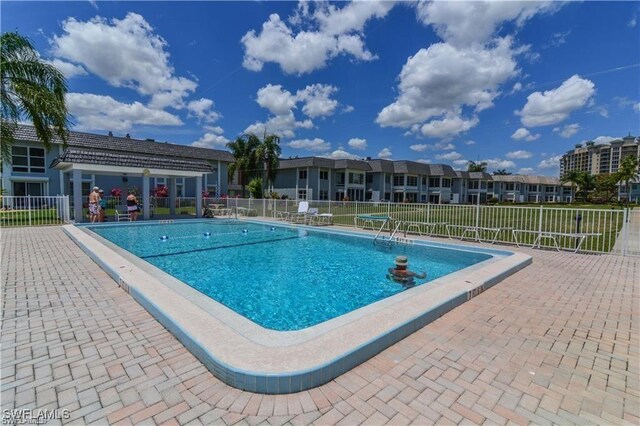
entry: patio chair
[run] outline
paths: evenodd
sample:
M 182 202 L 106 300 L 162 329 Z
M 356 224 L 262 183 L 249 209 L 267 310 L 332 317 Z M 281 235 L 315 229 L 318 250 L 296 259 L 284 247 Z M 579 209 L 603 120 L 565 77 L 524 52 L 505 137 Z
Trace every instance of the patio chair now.
M 119 205 L 115 206 L 115 214 L 114 214 L 116 222 L 118 222 L 122 220 L 126 220 L 130 221 L 131 220 L 127 207 L 123 205 Z
M 304 222 L 306 221 L 306 217 L 309 209 L 309 205 L 308 201 L 301 201 L 298 206 L 298 211 L 295 213 L 291 213 L 289 216 L 289 221 L 298 223 L 301 219 L 303 223 Z

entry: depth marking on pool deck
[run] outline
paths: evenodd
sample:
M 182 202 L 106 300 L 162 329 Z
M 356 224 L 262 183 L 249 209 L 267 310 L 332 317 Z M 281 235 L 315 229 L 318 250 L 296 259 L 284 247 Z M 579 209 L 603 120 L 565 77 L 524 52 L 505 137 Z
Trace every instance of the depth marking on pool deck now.
M 138 256 L 143 259 L 162 257 L 193 253 L 194 252 L 200 252 L 216 250 L 227 248 L 231 248 L 244 246 L 255 245 L 264 243 L 285 241 L 288 240 L 299 238 L 299 236 L 293 236 L 284 238 L 259 241 L 249 242 L 240 244 L 236 244 L 220 246 L 207 248 L 195 249 L 171 253 L 159 254 L 156 255 Z

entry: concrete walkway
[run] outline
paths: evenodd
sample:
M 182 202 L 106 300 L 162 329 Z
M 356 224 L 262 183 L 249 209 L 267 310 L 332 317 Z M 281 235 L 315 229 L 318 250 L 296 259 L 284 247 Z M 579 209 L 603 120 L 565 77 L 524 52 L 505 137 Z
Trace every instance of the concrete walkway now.
M 626 237 L 626 247 L 625 254 L 633 256 L 640 256 L 640 208 L 635 208 L 629 211 L 629 217 L 627 222 L 623 226 L 617 239 L 612 252 L 619 254 L 623 252 L 623 247 L 625 244 L 625 235 Z
M 228 387 L 213 376 L 184 347 L 73 244 L 58 227 L 2 230 L 2 409 L 69 409 L 71 423 L 170 424 L 382 424 L 481 423 L 640 424 L 640 319 L 640 258 L 586 255 L 522 249 L 535 257 L 533 264 L 327 385 L 297 394 L 272 396 L 248 393 Z

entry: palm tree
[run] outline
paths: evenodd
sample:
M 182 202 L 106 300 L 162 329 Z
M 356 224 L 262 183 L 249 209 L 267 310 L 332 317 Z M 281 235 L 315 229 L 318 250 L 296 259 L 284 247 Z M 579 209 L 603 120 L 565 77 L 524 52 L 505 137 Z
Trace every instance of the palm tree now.
M 239 182 L 242 187 L 242 196 L 245 197 L 245 188 L 252 174 L 256 171 L 256 167 L 258 158 L 256 152 L 260 144 L 259 139 L 253 135 L 243 135 L 238 137 L 235 141 L 227 143 L 227 147 L 231 152 L 235 159 L 229 166 L 228 172 L 229 182 L 233 181 L 234 174 L 238 171 Z
M 625 190 L 627 198 L 627 204 L 630 200 L 630 186 L 631 182 L 640 179 L 639 166 L 640 158 L 634 155 L 629 155 L 624 158 L 620 164 L 618 171 L 616 173 L 619 182 L 625 182 Z
M 271 134 L 267 136 L 266 131 L 263 139 L 257 149 L 257 156 L 259 160 L 263 162 L 265 178 L 263 179 L 266 183 L 266 187 L 268 190 L 271 188 L 276 176 L 279 165 L 279 158 L 281 154 L 280 139 L 277 135 Z
M 33 123 L 38 138 L 43 142 L 45 149 L 49 150 L 53 138 L 57 135 L 66 146 L 69 122 L 65 96 L 67 89 L 66 81 L 62 73 L 52 65 L 46 63 L 40 59 L 39 55 L 31 41 L 15 32 L 3 33 L 0 38 L 1 48 L 0 58 L 1 68 L 1 119 L 0 155 L 5 159 L 11 161 L 11 150 L 18 121 L 25 119 Z
M 509 175 L 513 174 L 511 172 L 507 172 L 506 169 L 499 169 L 495 171 L 494 170 L 493 175 Z
M 577 183 L 579 190 L 583 197 L 583 201 L 587 201 L 587 198 L 590 191 L 595 188 L 596 182 L 594 176 L 588 172 L 584 171 L 578 172 L 577 179 L 576 183 Z
M 468 161 L 468 171 L 471 172 L 485 172 L 487 168 L 487 163 L 485 162 L 481 162 L 477 163 L 473 161 Z
M 564 184 L 568 182 L 571 183 L 571 188 L 572 196 L 571 201 L 574 202 L 574 195 L 576 192 L 574 189 L 580 179 L 580 172 L 576 170 L 572 170 L 567 172 L 561 177 L 560 182 Z

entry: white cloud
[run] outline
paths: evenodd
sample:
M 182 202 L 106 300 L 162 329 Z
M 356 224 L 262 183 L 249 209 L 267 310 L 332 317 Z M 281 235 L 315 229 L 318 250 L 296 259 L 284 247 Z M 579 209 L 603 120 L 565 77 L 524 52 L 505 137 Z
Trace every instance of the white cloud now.
M 325 151 L 331 148 L 331 144 L 327 142 L 320 138 L 315 138 L 313 139 L 302 139 L 294 140 L 288 143 L 287 142 L 287 146 L 297 149 L 302 149 L 310 151 Z
M 467 165 L 469 161 L 465 159 L 460 159 L 452 161 L 453 164 L 459 166 Z
M 350 105 L 346 105 L 342 110 L 343 113 L 349 113 L 354 111 L 354 107 Z
M 578 132 L 581 128 L 579 124 L 575 123 L 571 124 L 569 124 L 562 127 L 563 128 L 557 127 L 553 128 L 553 132 L 558 134 L 564 138 L 569 138 Z
M 564 120 L 574 111 L 586 105 L 592 98 L 595 91 L 595 87 L 594 83 L 577 75 L 576 74 L 562 83 L 558 88 L 543 92 L 535 92 L 529 95 L 526 103 L 522 110 L 516 112 L 516 114 L 521 116 L 522 124 L 527 127 L 536 127 L 550 125 L 558 123 Z
M 429 149 L 430 147 L 430 145 L 426 144 L 414 144 L 409 146 L 410 149 L 417 152 L 423 152 Z
M 491 159 L 485 159 L 480 161 L 486 163 L 488 168 L 503 169 L 512 169 L 516 167 L 516 165 L 513 161 L 507 160 L 503 160 L 498 158 L 495 158 Z
M 631 19 L 628 23 L 627 26 L 630 28 L 635 28 L 637 24 L 637 16 L 634 12 L 634 14 Z
M 243 66 L 251 71 L 260 71 L 265 63 L 270 62 L 277 63 L 286 74 L 305 74 L 325 67 L 330 60 L 340 55 L 349 55 L 359 60 L 370 61 L 377 57 L 366 49 L 362 32 L 367 21 L 373 18 L 383 18 L 394 5 L 394 2 L 353 2 L 340 9 L 332 5 L 320 3 L 314 4 L 316 10 L 312 13 L 309 5 L 301 2 L 296 15 L 288 19 L 297 27 L 310 27 L 297 32 L 283 21 L 278 14 L 272 14 L 259 31 L 251 30 L 240 39 L 245 51 Z
M 604 144 L 620 138 L 615 137 L 605 136 L 599 136 L 593 139 L 593 141 L 597 144 Z
M 634 111 L 639 112 L 640 112 L 640 102 L 636 102 L 638 103 L 634 103 L 633 108 Z
M 215 134 L 220 135 L 224 133 L 223 127 L 217 126 L 206 125 L 202 127 L 206 130 L 210 132 Z
M 455 151 L 454 151 L 444 154 L 436 155 L 436 159 L 441 160 L 445 160 L 449 161 L 462 159 L 463 155 Z
M 220 134 L 212 133 L 207 132 L 198 140 L 192 143 L 191 145 L 196 147 L 211 148 L 224 148 L 229 141 L 229 140 Z
M 322 155 L 324 157 L 335 159 L 359 159 L 362 157 L 361 156 L 347 152 L 341 147 L 337 148 L 339 149 L 333 151 L 333 152 Z
M 244 132 L 260 133 L 265 131 L 287 137 L 294 137 L 296 128 L 313 128 L 313 122 L 309 119 L 301 121 L 296 120 L 294 113 L 298 103 L 303 103 L 302 112 L 309 117 L 314 118 L 332 115 L 340 103 L 330 97 L 339 89 L 330 85 L 317 84 L 309 85 L 293 94 L 279 85 L 268 84 L 258 90 L 256 102 L 275 116 L 268 118 L 267 123 L 257 122 L 247 128 Z
M 392 157 L 392 153 L 390 149 L 388 147 L 384 147 L 380 152 L 378 152 L 377 156 L 382 159 L 389 159 Z
M 89 74 L 82 66 L 73 64 L 69 62 L 64 61 L 56 58 L 50 61 L 45 61 L 53 66 L 63 73 L 66 79 L 70 79 L 76 76 L 85 75 Z
M 348 141 L 348 146 L 352 148 L 352 149 L 361 150 L 365 150 L 368 146 L 366 139 L 358 138 L 353 138 Z
M 437 149 L 446 150 L 453 150 L 455 149 L 455 145 L 451 143 L 443 142 L 435 145 L 435 146 Z
M 478 117 L 462 118 L 462 106 L 470 107 L 476 113 L 492 106 L 494 100 L 499 94 L 499 86 L 507 80 L 517 74 L 517 64 L 513 57 L 510 38 L 501 38 L 491 47 L 476 45 L 460 48 L 444 43 L 434 43 L 426 49 L 421 49 L 405 63 L 399 77 L 399 95 L 395 101 L 381 110 L 376 119 L 377 123 L 383 127 L 411 128 L 413 132 L 421 131 L 424 136 L 444 137 L 456 135 L 478 124 Z M 427 121 L 435 117 L 439 118 L 431 122 Z
M 212 99 L 202 98 L 197 100 L 191 101 L 186 105 L 189 114 L 195 116 L 200 120 L 209 123 L 216 121 L 220 118 L 220 114 L 217 112 L 212 110 L 214 103 Z
M 130 12 L 121 20 L 115 18 L 110 21 L 100 17 L 96 17 L 86 22 L 79 21 L 74 18 L 69 18 L 62 23 L 63 34 L 50 40 L 53 56 L 81 65 L 87 70 L 103 79 L 113 86 L 130 88 L 142 95 L 152 97 L 150 107 L 160 109 L 169 106 L 181 109 L 183 99 L 197 87 L 197 83 L 192 80 L 174 75 L 174 70 L 169 61 L 169 54 L 166 50 L 167 44 L 163 38 L 154 33 L 154 29 L 141 15 Z
M 267 85 L 259 89 L 257 93 L 257 102 L 260 106 L 269 110 L 273 115 L 282 115 L 287 114 L 295 107 L 297 100 L 296 96 L 290 92 L 283 89 L 281 85 L 275 85 L 267 84 Z
M 511 136 L 511 138 L 517 140 L 521 140 L 532 141 L 538 139 L 540 136 L 540 134 L 536 134 L 534 135 L 530 133 L 528 129 L 524 128 L 518 128 Z
M 523 87 L 522 83 L 518 82 L 516 82 L 513 86 L 511 92 L 510 92 L 511 94 L 516 93 L 522 90 L 523 88 Z
M 474 145 L 477 143 L 473 140 L 468 140 L 464 142 L 464 144 L 470 146 L 470 145 Z
M 264 132 L 290 138 L 295 136 L 295 130 L 299 128 L 309 129 L 313 127 L 313 122 L 309 119 L 302 121 L 297 121 L 293 113 L 291 110 L 288 114 L 275 116 L 270 118 L 265 122 L 256 122 L 245 129 L 245 133 L 263 134 Z
M 434 1 L 417 3 L 417 11 L 418 17 L 423 23 L 432 25 L 439 36 L 453 45 L 464 46 L 488 41 L 504 22 L 515 21 L 517 26 L 521 26 L 537 13 L 554 11 L 560 6 L 551 1 L 527 2 L 504 1 L 506 2 L 487 1 L 457 2 Z
M 432 163 L 430 159 L 424 158 L 425 159 L 420 159 L 416 160 L 417 162 L 425 164 L 430 164 Z
M 506 155 L 507 158 L 512 159 L 526 159 L 531 158 L 533 154 L 530 152 L 522 150 L 518 150 L 516 151 L 508 152 Z
M 520 168 L 517 173 L 523 175 L 531 175 L 535 174 L 535 170 L 532 168 Z
M 559 163 L 562 157 L 560 155 L 556 155 L 543 160 L 539 163 L 537 167 L 540 169 L 551 169 L 559 167 Z
M 175 126 L 183 124 L 179 117 L 165 111 L 152 109 L 138 102 L 128 103 L 122 103 L 109 96 L 98 95 L 86 93 L 67 93 L 66 98 L 67 106 L 76 123 L 75 130 L 84 131 L 128 131 L 135 125 L 148 125 Z
M 304 114 L 312 118 L 323 116 L 328 116 L 333 114 L 339 103 L 334 99 L 329 98 L 338 90 L 335 86 L 319 84 L 312 84 L 297 92 L 296 99 L 304 103 L 302 110 Z

